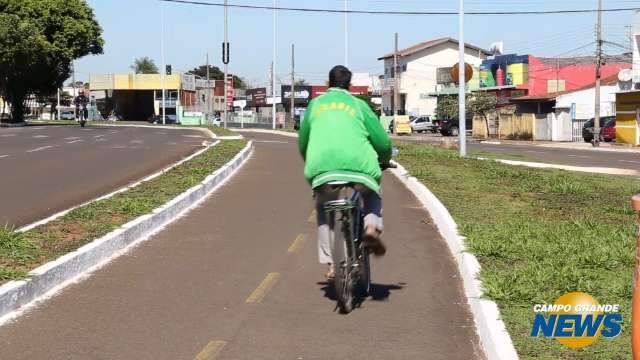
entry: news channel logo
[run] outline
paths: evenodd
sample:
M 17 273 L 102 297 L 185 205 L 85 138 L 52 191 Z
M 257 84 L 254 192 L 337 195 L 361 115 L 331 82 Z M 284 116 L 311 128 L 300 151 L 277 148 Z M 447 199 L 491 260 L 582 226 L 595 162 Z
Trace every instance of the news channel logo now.
M 532 310 L 536 313 L 531 332 L 531 337 L 543 337 L 556 339 L 560 344 L 573 349 L 577 349 L 587 347 L 595 343 L 600 337 L 611 338 L 619 336 L 622 330 L 623 317 L 620 311 L 620 304 L 601 304 L 591 295 L 581 292 L 572 292 L 561 296 L 552 304 L 535 304 Z

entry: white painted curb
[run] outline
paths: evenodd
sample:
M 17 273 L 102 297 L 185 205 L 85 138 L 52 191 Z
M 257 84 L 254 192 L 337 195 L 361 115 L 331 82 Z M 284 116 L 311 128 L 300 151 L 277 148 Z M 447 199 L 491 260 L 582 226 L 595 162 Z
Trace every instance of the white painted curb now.
M 0 325 L 19 316 L 23 312 L 54 295 L 63 288 L 83 278 L 129 250 L 134 246 L 146 240 L 169 224 L 195 207 L 214 191 L 225 183 L 246 161 L 253 153 L 253 145 L 250 141 L 244 149 L 230 161 L 212 174 L 206 177 L 205 180 L 156 209 L 150 214 L 144 215 L 128 223 L 108 234 L 87 244 L 76 250 L 41 266 L 30 272 L 28 279 L 6 283 L 0 287 Z
M 298 133 L 293 133 L 282 131 L 275 130 L 261 129 L 237 129 L 233 128 L 235 129 L 229 129 L 235 132 L 263 133 L 272 134 L 290 137 L 298 137 Z
M 464 290 L 472 313 L 474 317 L 477 332 L 486 355 L 491 360 L 509 360 L 518 359 L 517 353 L 500 315 L 497 303 L 482 298 L 482 285 L 478 277 L 480 270 L 480 264 L 473 254 L 466 252 L 465 239 L 458 232 L 458 227 L 450 213 L 437 197 L 423 184 L 414 177 L 410 176 L 404 167 L 399 164 L 397 169 L 391 169 L 392 173 L 413 193 L 431 215 L 439 231 L 445 240 L 458 266 L 459 271 L 462 277 Z
M 567 165 L 544 163 L 499 159 L 494 159 L 482 157 L 478 157 L 477 160 L 496 161 L 507 165 L 516 166 L 521 166 L 544 169 L 556 169 L 577 172 L 582 172 L 600 174 L 634 176 L 640 176 L 640 171 L 629 169 L 616 168 L 596 167 L 586 167 Z

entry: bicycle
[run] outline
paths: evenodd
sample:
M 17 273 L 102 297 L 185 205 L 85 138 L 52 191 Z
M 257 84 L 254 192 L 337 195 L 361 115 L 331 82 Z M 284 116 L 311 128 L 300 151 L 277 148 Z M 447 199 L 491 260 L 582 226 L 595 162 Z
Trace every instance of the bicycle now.
M 333 263 L 335 267 L 335 275 L 333 283 L 337 299 L 337 304 L 341 313 L 346 314 L 352 311 L 357 297 L 365 298 L 370 295 L 371 280 L 370 250 L 365 247 L 362 239 L 364 232 L 364 223 L 363 202 L 360 189 L 363 185 L 355 183 L 341 182 L 330 182 L 331 189 L 340 193 L 338 200 L 334 200 L 324 203 L 325 212 L 329 220 L 333 225 L 333 237 L 332 245 Z M 396 168 L 395 164 L 390 163 L 381 165 L 381 169 Z

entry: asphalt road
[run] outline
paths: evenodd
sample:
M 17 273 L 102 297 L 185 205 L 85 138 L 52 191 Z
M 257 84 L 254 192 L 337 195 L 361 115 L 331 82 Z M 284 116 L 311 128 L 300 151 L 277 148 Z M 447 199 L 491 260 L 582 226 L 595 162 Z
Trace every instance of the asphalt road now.
M 336 313 L 332 292 L 322 277 L 326 267 L 318 265 L 309 187 L 302 177 L 302 163 L 297 154 L 295 139 L 272 135 L 247 135 L 258 139 L 254 155 L 235 177 L 199 207 L 126 255 L 117 259 L 82 282 L 74 285 L 17 320 L 0 328 L 0 358 L 5 359 L 302 359 L 385 359 L 427 359 L 466 360 L 483 358 L 453 259 L 429 217 L 416 200 L 395 178 L 387 175 L 383 182 L 385 205 L 385 237 L 389 250 L 388 255 L 372 263 L 373 295 L 348 316 Z
M 201 132 L 192 130 L 178 130 L 120 127 L 88 127 L 83 129 L 78 126 L 38 126 L 18 128 L 0 128 L 0 222 L 0 226 L 7 224 L 21 226 L 47 217 L 55 213 L 98 197 L 144 177 L 202 148 L 202 142 L 207 139 Z
M 495 154 L 495 157 L 518 160 L 577 166 L 586 167 L 600 167 L 637 170 L 640 169 L 640 152 L 631 153 L 623 152 L 601 151 L 582 149 L 549 148 L 537 145 L 517 144 L 483 144 L 479 142 L 467 142 L 467 149 L 471 154 L 475 153 L 480 156 L 486 155 L 488 153 Z M 417 135 L 396 137 L 395 140 L 423 142 L 436 144 L 442 140 L 442 136 L 426 134 L 428 135 Z

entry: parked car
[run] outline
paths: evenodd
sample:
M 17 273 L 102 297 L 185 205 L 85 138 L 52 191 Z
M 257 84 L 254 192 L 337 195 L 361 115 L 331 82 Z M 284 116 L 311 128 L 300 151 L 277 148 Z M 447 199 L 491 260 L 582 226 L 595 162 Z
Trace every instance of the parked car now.
M 459 130 L 460 126 L 458 118 L 451 118 L 449 119 L 441 119 L 438 125 L 439 132 L 444 136 L 459 136 Z M 468 131 L 472 129 L 473 124 L 472 123 L 472 117 L 467 117 L 466 122 L 466 128 Z
M 615 140 L 616 136 L 616 118 L 613 116 L 606 117 L 602 117 L 600 120 L 600 126 L 601 130 L 600 139 L 601 141 L 610 142 Z M 587 121 L 583 127 L 582 135 L 585 142 L 592 142 L 594 137 L 593 133 L 594 129 L 594 119 L 590 119 L 592 120 Z
M 437 129 L 436 128 L 436 127 L 429 116 L 420 116 L 422 117 L 417 117 L 413 119 L 410 123 L 413 132 L 419 132 L 417 133 L 430 131 L 435 133 Z
M 61 120 L 75 120 L 75 116 L 73 111 L 62 111 L 61 110 L 60 115 Z
M 222 122 L 221 117 L 215 114 L 209 114 L 207 117 L 208 123 L 216 127 L 220 127 L 222 126 Z
M 176 115 L 165 114 L 165 120 L 164 124 L 178 124 L 177 117 Z M 152 123 L 157 124 L 163 124 L 162 117 L 162 115 L 157 115 L 153 117 L 152 118 Z

